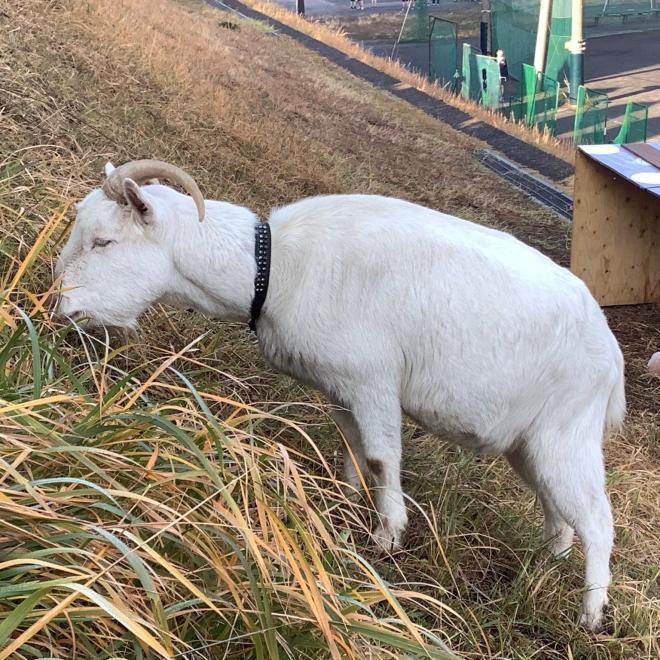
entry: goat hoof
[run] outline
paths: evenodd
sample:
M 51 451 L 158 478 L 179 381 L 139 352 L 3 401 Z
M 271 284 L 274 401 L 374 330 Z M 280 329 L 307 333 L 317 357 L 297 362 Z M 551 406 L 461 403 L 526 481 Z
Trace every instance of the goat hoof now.
M 589 632 L 593 634 L 597 634 L 607 632 L 606 616 L 609 610 L 607 602 L 597 610 L 583 613 L 580 618 L 580 626 L 584 628 Z
M 559 561 L 568 559 L 572 552 L 573 545 L 572 540 L 570 543 L 566 543 L 560 542 L 551 543 L 549 547 L 549 551 L 554 559 Z
M 381 554 L 392 554 L 401 548 L 400 532 L 393 531 L 383 525 L 379 525 L 372 533 L 372 539 Z

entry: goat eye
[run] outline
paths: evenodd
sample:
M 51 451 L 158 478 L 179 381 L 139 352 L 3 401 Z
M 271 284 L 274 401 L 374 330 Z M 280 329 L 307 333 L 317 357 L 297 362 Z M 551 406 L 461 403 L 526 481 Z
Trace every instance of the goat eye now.
M 97 248 L 97 247 L 101 248 L 106 246 L 114 242 L 110 239 L 104 239 L 98 238 L 94 240 L 93 244 L 93 248 Z

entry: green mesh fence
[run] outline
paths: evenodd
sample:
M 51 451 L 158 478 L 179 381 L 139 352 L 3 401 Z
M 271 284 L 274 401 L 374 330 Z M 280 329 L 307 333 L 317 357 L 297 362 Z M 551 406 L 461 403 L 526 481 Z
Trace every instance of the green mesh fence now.
M 557 81 L 542 73 L 537 74 L 531 65 L 523 64 L 518 95 L 511 98 L 509 105 L 511 120 L 520 123 L 525 123 L 529 126 L 534 126 L 541 131 L 547 131 L 554 135 L 556 128 L 556 118 L 559 101 L 560 86 Z
M 540 0 L 491 0 L 493 49 L 504 50 L 512 76 L 516 76 L 522 63 L 533 64 L 540 5 Z M 660 0 L 584 0 L 584 38 L 610 33 L 660 29 Z M 544 69 L 547 75 L 561 83 L 566 80 L 569 54 L 564 44 L 571 38 L 572 13 L 571 0 L 554 0 L 551 18 L 546 60 Z
M 538 78 L 537 89 L 534 99 L 533 114 L 533 123 L 540 132 L 548 131 L 553 136 L 556 131 L 556 121 L 560 92 L 560 86 L 559 82 L 544 74 L 540 74 Z
M 501 101 L 502 93 L 499 72 L 499 65 L 496 58 L 480 54 L 475 55 L 478 74 L 478 78 L 480 85 L 480 98 L 481 102 L 484 106 L 494 110 L 498 109 Z
M 522 63 L 532 63 L 534 55 L 539 8 L 539 0 L 492 0 L 491 5 L 493 53 L 498 49 L 504 50 L 511 75 L 515 76 L 520 69 Z
M 429 13 L 428 0 L 419 0 L 415 2 L 414 7 L 410 8 L 406 17 L 401 34 L 400 43 L 421 42 L 426 42 L 429 38 Z
M 608 99 L 606 94 L 580 86 L 578 90 L 573 139 L 575 145 L 588 144 L 603 144 L 605 140 Z
M 526 99 L 522 98 L 519 96 L 514 95 L 509 98 L 509 112 L 511 120 L 516 123 L 526 122 L 527 103 Z
M 480 52 L 479 49 L 473 47 L 464 42 L 462 56 L 462 76 L 461 95 L 464 99 L 479 102 L 481 99 L 482 92 L 479 71 L 477 63 L 477 56 Z
M 432 16 L 429 20 L 429 77 L 440 82 L 444 85 L 453 85 L 457 68 L 458 35 L 456 24 L 452 22 Z
M 647 106 L 633 102 L 627 102 L 626 109 L 618 136 L 612 141 L 617 144 L 622 144 L 638 142 L 645 142 L 647 137 L 647 130 L 648 110 Z

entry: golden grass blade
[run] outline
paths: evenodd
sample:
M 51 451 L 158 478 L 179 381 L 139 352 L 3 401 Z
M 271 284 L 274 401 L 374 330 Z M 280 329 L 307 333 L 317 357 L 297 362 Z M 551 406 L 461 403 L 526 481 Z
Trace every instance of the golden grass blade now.
M 75 395 L 65 394 L 67 395 L 56 395 L 45 397 L 39 399 L 9 404 L 0 407 L 0 416 L 11 412 L 20 411 L 26 411 L 32 414 L 34 408 L 41 406 L 49 405 L 62 402 L 71 402 L 80 398 Z M 7 403 L 0 399 L 0 403 Z
M 7 288 L 9 291 L 13 291 L 23 275 L 43 249 L 52 234 L 62 221 L 68 212 L 71 204 L 67 204 L 59 211 L 52 215 L 48 222 L 44 227 L 26 256 L 20 264 L 10 283 Z
M 122 407 L 124 411 L 130 410 L 143 393 L 154 383 L 161 374 L 165 371 L 178 359 L 191 349 L 197 344 L 204 339 L 205 335 L 200 335 L 193 340 L 177 353 L 173 354 L 163 362 L 129 398 Z

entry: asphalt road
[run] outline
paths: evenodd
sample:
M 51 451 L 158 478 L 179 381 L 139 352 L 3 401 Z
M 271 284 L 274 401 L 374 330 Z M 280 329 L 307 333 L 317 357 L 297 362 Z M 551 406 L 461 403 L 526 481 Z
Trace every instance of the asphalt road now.
M 649 107 L 648 132 L 648 139 L 660 139 L 660 29 L 652 31 L 604 36 L 588 40 L 585 61 L 585 76 L 588 86 L 608 94 L 609 98 L 608 117 L 608 125 L 611 118 L 620 120 L 625 110 L 625 106 L 628 101 L 643 103 Z
M 338 16 L 354 14 L 358 11 L 350 8 L 350 0 L 305 0 L 305 14 L 314 17 L 327 16 Z M 389 13 L 401 12 L 404 5 L 403 0 L 363 0 L 364 13 L 382 12 Z M 475 0 L 437 0 L 436 4 L 429 5 L 434 9 L 453 8 L 462 5 L 469 4 Z M 296 0 L 273 0 L 278 4 L 292 11 L 296 11 Z

